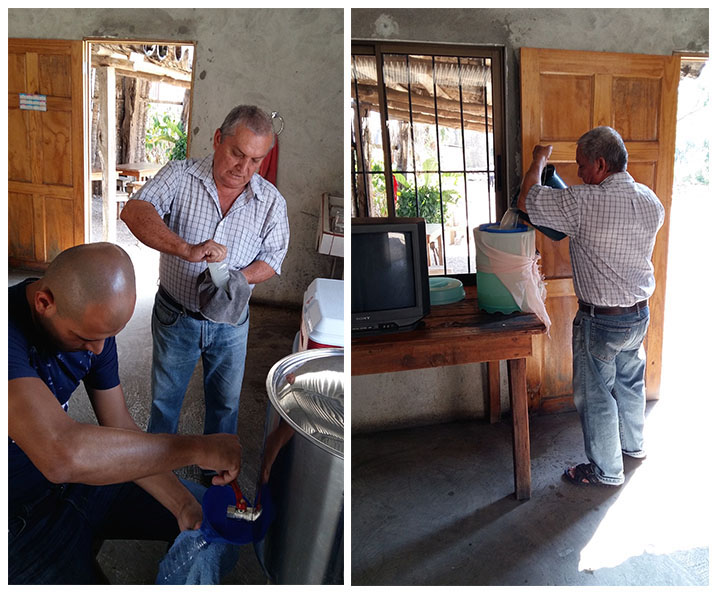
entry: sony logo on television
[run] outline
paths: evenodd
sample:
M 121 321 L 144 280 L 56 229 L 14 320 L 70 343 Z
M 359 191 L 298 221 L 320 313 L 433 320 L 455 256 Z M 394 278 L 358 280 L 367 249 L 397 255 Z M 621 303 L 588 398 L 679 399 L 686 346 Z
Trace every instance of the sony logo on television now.
M 370 320 L 371 316 L 370 315 L 366 315 L 364 316 L 358 316 L 354 319 L 359 320 Z

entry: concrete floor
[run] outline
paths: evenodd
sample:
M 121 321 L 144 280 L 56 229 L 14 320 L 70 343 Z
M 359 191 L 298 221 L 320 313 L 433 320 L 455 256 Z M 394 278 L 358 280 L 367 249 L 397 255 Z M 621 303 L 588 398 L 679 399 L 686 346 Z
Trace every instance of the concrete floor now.
M 263 446 L 264 428 L 268 399 L 265 386 L 266 376 L 274 363 L 292 352 L 292 344 L 300 322 L 300 309 L 263 305 L 251 302 L 249 345 L 240 404 L 238 433 L 243 447 L 243 465 L 239 480 L 240 485 L 248 498 L 253 498 Z M 134 314 L 128 325 L 117 337 L 121 380 L 129 410 L 140 427 L 146 428 L 151 403 L 150 378 L 152 347 L 150 323 L 158 269 L 158 253 L 139 245 L 119 220 L 117 243 L 124 247 L 133 259 L 137 276 L 138 298 Z M 166 551 L 166 544 L 147 541 L 107 541 L 103 546 L 98 557 L 100 565 L 112 584 L 154 584 L 160 559 Z M 179 433 L 202 433 L 204 416 L 201 368 L 200 362 L 190 382 L 180 420 Z M 266 584 L 266 579 L 251 545 L 241 546 L 240 557 L 236 567 L 225 579 L 225 584 Z M 70 401 L 70 415 L 82 422 L 97 423 L 82 385 Z M 10 269 L 8 277 L 9 285 L 39 274 L 35 272 Z M 199 480 L 197 467 L 178 470 L 179 476 Z
M 619 488 L 581 488 L 561 480 L 562 468 L 584 461 L 581 427 L 576 412 L 531 418 L 532 498 L 519 503 L 514 497 L 510 416 L 493 426 L 481 421 L 459 422 L 352 437 L 352 585 L 509 585 L 516 586 L 707 585 L 709 576 L 708 549 L 709 535 L 703 521 L 710 512 L 700 489 L 701 478 L 687 477 L 676 482 L 675 454 L 668 442 L 653 450 L 642 464 L 629 463 L 626 484 Z M 652 435 L 675 419 L 661 410 L 662 403 L 651 403 L 648 409 Z M 694 445 L 684 444 L 684 455 Z

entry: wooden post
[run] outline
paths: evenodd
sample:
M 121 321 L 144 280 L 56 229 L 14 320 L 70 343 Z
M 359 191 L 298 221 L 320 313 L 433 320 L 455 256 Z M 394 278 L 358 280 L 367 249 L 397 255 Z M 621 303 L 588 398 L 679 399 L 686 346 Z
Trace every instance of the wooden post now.
M 526 381 L 526 359 L 510 359 L 508 364 L 513 424 L 514 469 L 516 492 L 516 498 L 520 500 L 529 499 L 531 493 L 530 444 Z
M 116 120 L 116 98 L 115 71 L 114 67 L 101 67 L 97 69 L 99 88 L 100 112 L 100 131 L 104 140 L 103 153 L 104 168 L 102 186 L 102 204 L 103 238 L 106 242 L 116 242 Z
M 491 424 L 497 423 L 500 419 L 501 414 L 500 393 L 500 361 L 489 361 L 487 365 L 488 371 L 489 413 L 488 417 Z

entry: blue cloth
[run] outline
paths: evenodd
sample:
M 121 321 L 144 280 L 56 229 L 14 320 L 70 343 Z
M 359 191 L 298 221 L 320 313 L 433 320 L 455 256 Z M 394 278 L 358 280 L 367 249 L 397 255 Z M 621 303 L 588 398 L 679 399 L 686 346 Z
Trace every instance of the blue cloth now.
M 62 352 L 52 347 L 47 338 L 34 324 L 26 295 L 26 286 L 36 279 L 28 279 L 9 288 L 8 301 L 8 380 L 30 377 L 41 379 L 67 412 L 69 398 L 82 381 L 86 387 L 102 390 L 112 388 L 119 384 L 117 351 L 114 337 L 106 339 L 101 354 L 96 355 L 90 351 Z M 52 486 L 36 468 L 21 449 L 9 437 L 9 498 L 11 506 L 15 501 L 21 503 L 36 496 Z
M 203 363 L 205 403 L 205 414 L 204 433 L 236 433 L 240 393 L 243 379 L 249 324 L 249 307 L 247 306 L 237 325 L 195 319 L 179 311 L 158 293 L 156 297 L 152 317 L 153 353 L 152 382 L 152 403 L 148 431 L 154 433 L 177 433 L 180 412 L 187 387 L 200 355 Z
M 573 324 L 573 380 L 574 402 L 581 418 L 586 452 L 599 480 L 605 483 L 618 485 L 624 482 L 622 453 L 641 459 L 644 455 L 643 433 L 645 420 L 645 391 L 644 378 L 646 363 L 643 342 L 649 323 L 649 307 L 644 307 L 638 312 L 619 315 L 593 315 L 579 310 Z

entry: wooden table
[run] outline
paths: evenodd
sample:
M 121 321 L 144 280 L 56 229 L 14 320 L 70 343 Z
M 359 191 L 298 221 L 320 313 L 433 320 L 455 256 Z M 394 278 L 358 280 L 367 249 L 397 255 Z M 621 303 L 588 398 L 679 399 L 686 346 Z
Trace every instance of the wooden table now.
M 131 176 L 135 177 L 139 181 L 144 181 L 156 174 L 163 166 L 163 164 L 157 164 L 145 162 L 140 162 L 138 163 L 132 163 L 120 164 L 116 166 L 117 172 L 122 175 Z
M 482 362 L 488 362 L 489 390 L 489 415 L 491 422 L 497 421 L 500 410 L 499 362 L 507 359 L 512 412 L 515 495 L 520 500 L 531 498 L 530 447 L 526 377 L 526 358 L 532 355 L 532 336 L 546 332 L 545 326 L 534 314 L 518 313 L 507 315 L 486 313 L 478 309 L 475 287 L 467 286 L 465 299 L 457 303 L 440 306 L 432 306 L 430 315 L 424 318 L 422 327 L 416 330 L 357 338 L 352 339 L 351 351 L 352 375 L 383 373 Z

